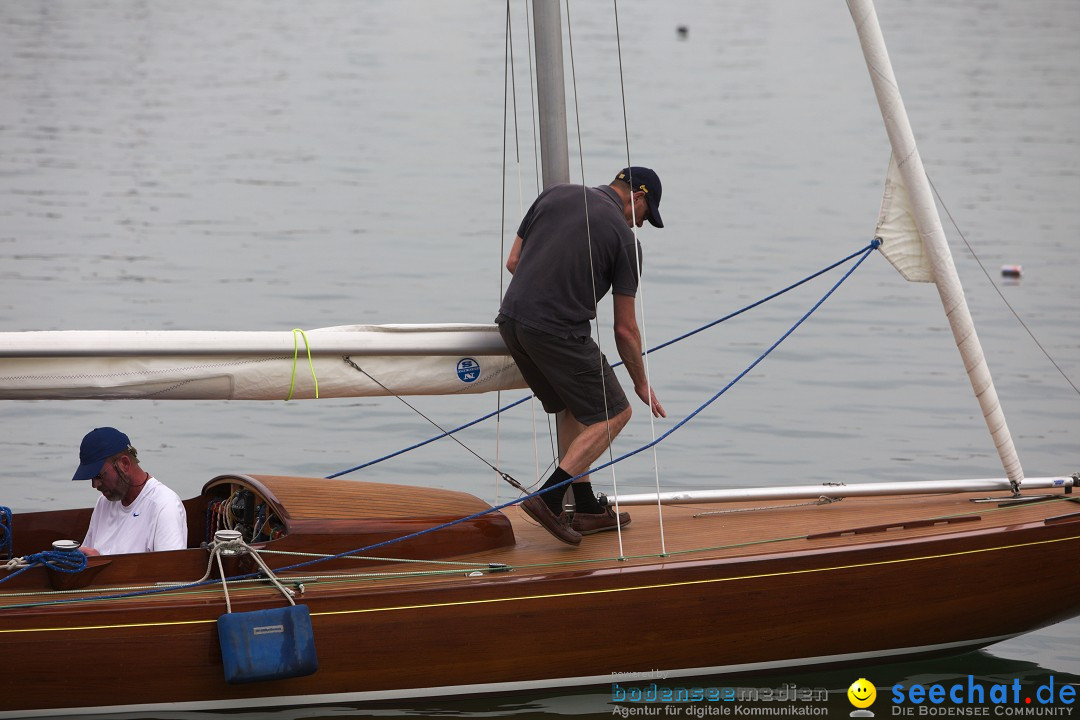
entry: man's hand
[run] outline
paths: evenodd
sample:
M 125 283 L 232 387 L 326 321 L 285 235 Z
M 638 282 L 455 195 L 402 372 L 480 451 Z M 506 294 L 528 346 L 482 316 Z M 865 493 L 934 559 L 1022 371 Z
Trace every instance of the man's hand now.
M 641 400 L 650 406 L 653 417 L 666 417 L 666 413 L 659 401 L 655 393 L 651 387 L 643 384 L 644 385 L 635 385 L 635 390 Z
M 614 332 L 617 349 L 626 369 L 634 383 L 635 391 L 639 398 L 648 405 L 654 417 L 666 417 L 666 413 L 648 383 L 643 360 L 640 333 L 637 323 L 633 296 L 613 293 L 615 327 Z

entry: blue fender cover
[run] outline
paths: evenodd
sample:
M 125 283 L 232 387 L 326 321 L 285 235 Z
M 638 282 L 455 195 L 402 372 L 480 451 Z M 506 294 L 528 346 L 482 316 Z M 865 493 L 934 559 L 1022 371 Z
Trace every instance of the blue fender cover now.
M 283 679 L 310 675 L 316 672 L 318 665 L 309 610 L 306 605 L 295 605 L 282 608 L 225 614 L 218 618 L 217 625 L 226 682 L 234 684 Z

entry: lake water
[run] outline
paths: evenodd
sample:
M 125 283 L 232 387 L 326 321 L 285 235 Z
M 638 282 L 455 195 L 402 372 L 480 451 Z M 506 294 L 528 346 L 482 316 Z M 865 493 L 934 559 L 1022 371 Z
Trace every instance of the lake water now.
M 522 212 L 537 192 L 523 5 L 512 7 L 517 122 L 504 118 L 505 5 L 433 1 L 197 2 L 26 0 L 0 4 L 0 330 L 113 329 L 285 330 L 357 323 L 491 322 L 500 296 L 503 256 Z M 571 170 L 575 180 L 601 185 L 628 161 L 655 167 L 663 180 L 665 230 L 645 228 L 644 329 L 652 346 L 719 318 L 866 246 L 873 234 L 890 150 L 849 14 L 844 3 L 667 0 L 618 4 L 628 142 L 612 6 L 572 2 Z M 1073 0 L 881 1 L 878 11 L 928 174 L 954 220 L 946 230 L 1027 476 L 1062 475 L 1080 471 L 1080 397 L 1018 323 L 960 238 L 967 238 L 1003 295 L 1072 383 L 1080 383 L 1080 305 L 1076 298 L 1080 226 L 1080 5 Z M 656 451 L 664 489 L 1002 476 L 932 286 L 907 284 L 876 254 L 767 361 Z M 436 434 L 432 426 L 394 399 L 288 402 L 7 402 L 0 406 L 3 503 L 19 511 L 90 505 L 97 493 L 69 481 L 84 432 L 114 424 L 130 434 L 147 469 L 188 497 L 221 471 L 328 476 Z M 723 387 L 798 319 L 839 276 L 835 274 L 650 357 L 651 379 L 671 417 L 651 427 L 642 405 L 615 448 L 621 455 L 668 429 Z M 1072 621 L 961 658 L 859 671 L 880 687 L 952 677 L 1080 680 L 1080 621 Z M 483 464 L 445 440 L 348 477 L 464 489 L 491 500 L 508 497 Z M 372 709 L 330 708 L 285 716 L 611 714 L 610 693 L 602 690 Z M 521 479 L 551 459 L 543 413 L 526 405 L 492 424 L 463 433 L 462 440 Z M 492 411 L 501 398 L 413 398 L 425 413 L 448 427 Z M 620 492 L 653 487 L 653 455 L 644 453 L 616 467 Z M 781 677 L 781 681 L 846 690 L 856 673 Z M 601 345 L 614 356 L 607 301 L 600 319 Z M 1022 280 L 1002 281 L 999 268 L 1022 264 Z M 739 684 L 774 688 L 774 677 Z M 972 612 L 995 612 L 973 597 Z M 533 451 L 533 415 L 542 435 Z M 595 478 L 609 492 L 611 475 Z

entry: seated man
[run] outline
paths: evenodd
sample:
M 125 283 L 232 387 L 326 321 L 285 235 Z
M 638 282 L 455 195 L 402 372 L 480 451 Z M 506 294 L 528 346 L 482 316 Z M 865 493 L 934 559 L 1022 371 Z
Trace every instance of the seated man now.
M 72 480 L 92 480 L 93 487 L 102 493 L 95 506 L 81 551 L 88 555 L 133 553 L 182 549 L 186 547 L 188 533 L 185 509 L 178 495 L 140 467 L 135 449 L 131 446 L 128 436 L 113 427 L 95 428 L 84 437 L 80 449 L 80 463 Z

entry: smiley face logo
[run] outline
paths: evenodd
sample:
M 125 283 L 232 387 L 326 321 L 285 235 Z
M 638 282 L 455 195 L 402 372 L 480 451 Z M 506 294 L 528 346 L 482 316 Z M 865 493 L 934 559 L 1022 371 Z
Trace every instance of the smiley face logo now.
M 873 704 L 876 699 L 876 689 L 874 685 L 864 678 L 860 678 L 853 683 L 848 689 L 847 693 L 849 700 L 854 707 L 864 709 Z

